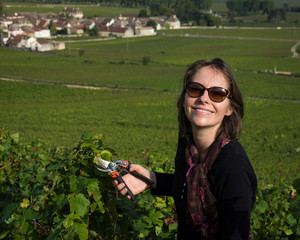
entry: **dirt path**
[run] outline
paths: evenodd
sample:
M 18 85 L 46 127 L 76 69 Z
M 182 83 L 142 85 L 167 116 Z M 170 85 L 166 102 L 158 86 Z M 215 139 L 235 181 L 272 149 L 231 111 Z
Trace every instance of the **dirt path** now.
M 0 77 L 0 80 L 14 82 L 23 82 L 28 83 L 45 85 L 54 86 L 61 86 L 69 88 L 87 89 L 94 90 L 104 90 L 121 91 L 128 91 L 128 89 L 118 88 L 101 87 L 82 85 L 68 84 L 53 82 L 45 82 L 34 80 L 27 80 L 23 79 L 13 78 Z
M 133 88 L 119 88 L 99 87 L 82 85 L 68 84 L 52 82 L 45 82 L 34 80 L 27 80 L 15 78 L 0 77 L 0 80 L 4 81 L 15 82 L 22 82 L 26 83 L 37 84 L 53 86 L 60 86 L 69 88 L 80 89 L 99 90 L 122 91 L 128 91 Z M 273 98 L 252 97 L 251 97 L 245 96 L 246 99 L 259 100 L 268 100 L 285 102 L 289 102 L 300 103 L 300 100 L 283 99 Z M 150 87 L 148 90 L 150 89 L 151 91 Z

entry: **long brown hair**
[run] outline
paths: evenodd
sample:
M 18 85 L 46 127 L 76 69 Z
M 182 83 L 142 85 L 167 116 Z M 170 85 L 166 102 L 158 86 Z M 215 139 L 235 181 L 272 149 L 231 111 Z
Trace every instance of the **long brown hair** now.
M 184 105 L 186 90 L 186 84 L 191 81 L 198 70 L 204 67 L 208 66 L 218 71 L 223 74 L 229 85 L 229 90 L 232 96 L 229 98 L 231 106 L 233 110 L 232 114 L 229 116 L 225 116 L 219 129 L 217 133 L 218 138 L 221 134 L 225 134 L 230 140 L 236 140 L 240 136 L 242 128 L 242 120 L 244 113 L 244 105 L 242 95 L 240 91 L 236 81 L 235 76 L 230 66 L 223 60 L 219 58 L 215 58 L 211 60 L 199 60 L 190 65 L 186 71 L 184 76 L 183 81 L 182 91 L 178 99 L 177 105 L 178 111 L 178 115 L 179 131 L 182 137 L 191 137 L 192 135 L 191 125 L 185 114 Z

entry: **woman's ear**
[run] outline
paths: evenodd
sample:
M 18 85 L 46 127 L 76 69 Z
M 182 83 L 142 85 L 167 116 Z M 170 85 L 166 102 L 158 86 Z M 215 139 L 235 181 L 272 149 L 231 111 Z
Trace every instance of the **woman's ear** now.
M 231 104 L 228 106 L 227 113 L 226 111 L 225 116 L 230 116 L 233 112 L 233 108 Z

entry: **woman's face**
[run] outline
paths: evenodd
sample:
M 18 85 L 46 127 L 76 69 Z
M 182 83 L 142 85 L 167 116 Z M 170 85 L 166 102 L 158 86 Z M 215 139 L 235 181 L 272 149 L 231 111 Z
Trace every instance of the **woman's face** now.
M 205 90 L 202 96 L 194 98 L 189 96 L 187 93 L 185 94 L 184 107 L 185 113 L 188 120 L 190 121 L 193 131 L 197 129 L 207 129 L 213 132 L 211 133 L 215 135 L 220 126 L 224 117 L 231 115 L 232 109 L 230 101 L 227 97 L 221 102 L 215 102 L 210 99 L 207 92 L 209 91 Z M 229 86 L 228 82 L 224 76 L 221 72 L 213 68 L 207 66 L 198 70 L 193 77 L 192 82 L 196 82 L 202 84 L 206 88 L 216 87 L 220 87 L 224 88 L 228 90 Z

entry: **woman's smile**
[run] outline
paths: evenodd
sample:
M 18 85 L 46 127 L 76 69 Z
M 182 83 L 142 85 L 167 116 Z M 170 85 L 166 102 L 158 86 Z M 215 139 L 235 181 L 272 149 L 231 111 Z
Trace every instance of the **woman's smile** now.
M 196 112 L 200 114 L 206 114 L 204 115 L 208 114 L 212 114 L 214 112 L 212 111 L 202 107 L 192 107 L 192 109 Z

